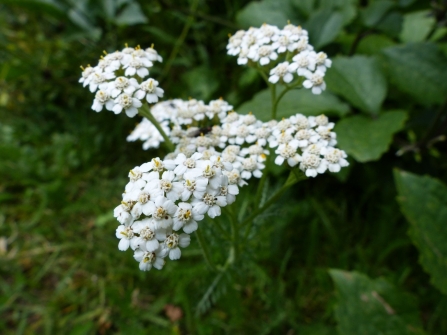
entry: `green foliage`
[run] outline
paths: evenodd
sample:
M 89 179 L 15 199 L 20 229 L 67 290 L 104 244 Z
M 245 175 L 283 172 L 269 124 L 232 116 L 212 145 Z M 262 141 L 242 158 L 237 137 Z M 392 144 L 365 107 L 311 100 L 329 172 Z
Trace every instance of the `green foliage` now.
M 288 117 L 297 113 L 301 113 L 305 115 L 317 115 L 324 114 L 338 116 L 345 116 L 349 111 L 348 105 L 342 102 L 334 95 L 328 92 L 324 92 L 318 96 L 313 95 L 310 91 L 301 89 L 299 90 L 294 90 L 286 94 L 278 105 L 278 117 Z M 255 113 L 258 118 L 264 121 L 267 121 L 271 119 L 271 109 L 272 107 L 270 94 L 270 90 L 266 89 L 256 94 L 252 100 L 246 102 L 237 108 L 238 112 L 245 114 L 251 112 Z M 277 93 L 280 94 L 282 90 Z
M 446 242 L 447 238 L 447 189 L 446 185 L 434 178 L 427 176 L 420 176 L 404 171 L 395 170 L 394 173 L 395 180 L 399 195 L 398 200 L 401 206 L 402 211 L 410 224 L 409 236 L 418 249 L 420 254 L 420 263 L 431 276 L 431 281 L 442 293 L 447 294 L 447 246 Z
M 402 30 L 400 34 L 400 38 L 403 42 L 407 43 L 412 42 L 420 42 L 424 41 L 430 32 L 433 28 L 436 22 L 434 18 L 430 16 L 430 12 L 427 10 L 422 11 L 412 12 L 404 15 L 404 20 Z
M 337 124 L 335 129 L 340 147 L 355 158 L 358 162 L 365 162 L 377 160 L 388 150 L 393 138 L 394 134 L 403 128 L 407 115 L 406 111 L 390 111 L 383 113 L 375 119 L 366 116 L 358 115 L 352 116 L 344 119 Z
M 411 296 L 402 292 L 383 278 L 372 280 L 363 274 L 356 272 L 350 272 L 339 270 L 329 270 L 330 274 L 335 284 L 337 291 L 337 298 L 338 302 L 335 308 L 335 314 L 338 324 L 338 330 L 339 334 L 348 335 L 375 335 L 379 334 L 388 335 L 413 335 L 417 334 L 421 335 L 426 334 L 422 328 L 422 323 L 418 314 L 418 308 L 415 299 Z
M 284 334 L 321 335 L 336 334 L 337 323 L 341 334 L 362 334 L 360 327 L 376 327 L 372 334 L 447 334 L 447 311 L 444 215 L 445 204 L 447 104 L 446 7 L 442 1 L 269 0 L 187 1 L 100 0 L 0 0 L 0 278 L 0 334 Z M 104 49 L 108 52 L 123 48 L 124 43 L 146 47 L 153 43 L 164 59 L 162 66 L 151 73 L 165 90 L 165 98 L 227 99 L 237 112 L 252 112 L 264 120 L 270 119 L 271 108 L 269 87 L 253 68 L 241 67 L 225 51 L 228 36 L 241 28 L 269 23 L 283 27 L 288 20 L 309 30 L 310 42 L 334 61 L 326 76 L 328 89 L 317 97 L 304 89 L 287 91 L 278 106 L 278 119 L 297 113 L 309 115 L 326 114 L 335 125 L 340 147 L 348 152 L 350 165 L 342 174 L 320 176 L 302 182 L 276 197 L 273 206 L 250 222 L 251 230 L 241 227 L 237 262 L 222 272 L 214 272 L 205 264 L 196 238 L 184 252 L 181 262 L 169 262 L 162 271 L 140 272 L 133 259 L 117 251 L 113 208 L 118 204 L 128 170 L 156 156 L 164 156 L 164 151 L 142 151 L 139 143 L 125 143 L 125 138 L 138 120 L 104 111 L 98 114 L 90 110 L 92 96 L 79 85 L 80 65 L 93 64 Z M 241 222 L 267 203 L 286 181 L 289 169 L 267 162 L 272 174 L 262 182 L 243 188 L 233 211 Z M 229 212 L 201 226 L 213 262 L 223 265 L 230 252 Z M 326 271 L 330 268 L 344 269 L 331 271 L 338 293 L 335 301 L 333 284 Z M 394 183 L 392 172 L 396 167 L 427 176 L 422 177 L 396 169 Z M 180 311 L 179 319 L 172 319 L 172 310 Z M 249 201 L 255 193 L 258 205 Z M 373 280 L 359 273 L 382 278 Z M 278 85 L 277 96 L 284 91 Z
M 379 65 L 376 59 L 364 56 L 356 56 L 351 58 L 343 57 L 339 57 L 334 59 L 331 70 L 326 77 L 328 89 L 339 94 L 351 103 L 351 104 L 365 112 L 376 115 L 379 111 L 387 92 L 387 83 Z
M 447 93 L 447 83 L 444 79 L 447 73 L 447 56 L 444 55 L 435 44 L 425 42 L 402 45 L 384 49 L 383 54 L 385 61 L 386 72 L 389 77 L 390 82 L 394 85 L 401 91 L 408 94 L 418 102 L 425 105 L 429 105 L 443 102 Z

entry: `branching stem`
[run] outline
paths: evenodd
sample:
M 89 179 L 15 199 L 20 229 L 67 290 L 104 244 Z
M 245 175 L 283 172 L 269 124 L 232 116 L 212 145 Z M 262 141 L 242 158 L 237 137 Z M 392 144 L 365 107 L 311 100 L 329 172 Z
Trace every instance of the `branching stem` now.
M 170 152 L 174 152 L 175 148 L 174 144 L 173 144 L 168 136 L 164 131 L 160 124 L 155 118 L 149 109 L 147 105 L 143 105 L 139 110 L 139 114 L 148 119 L 153 124 L 163 137 L 165 145 Z

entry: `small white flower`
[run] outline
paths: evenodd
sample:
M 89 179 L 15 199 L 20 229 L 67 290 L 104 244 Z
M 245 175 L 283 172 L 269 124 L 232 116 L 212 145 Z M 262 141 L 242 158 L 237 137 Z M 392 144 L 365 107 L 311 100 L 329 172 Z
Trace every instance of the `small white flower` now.
M 182 153 L 178 154 L 178 155 L 174 161 L 177 166 L 175 167 L 174 172 L 177 176 L 181 176 L 189 170 L 196 169 L 196 165 L 198 160 L 202 158 L 203 154 L 196 152 L 189 158 L 188 158 Z M 198 172 L 200 171 L 198 170 L 194 170 Z
M 151 61 L 155 61 L 162 62 L 163 60 L 161 56 L 158 53 L 153 47 L 153 44 L 151 47 L 146 49 L 145 51 L 146 53 L 146 57 Z
M 279 64 L 274 68 L 270 71 L 269 83 L 270 82 L 274 84 L 275 84 L 281 79 L 286 83 L 290 83 L 293 79 L 293 74 L 296 70 L 297 67 L 295 63 L 289 64 L 288 62 L 284 62 Z
M 316 177 L 318 173 L 322 174 L 323 173 L 327 170 L 327 164 L 325 160 L 323 160 L 318 156 L 314 154 L 308 153 L 304 153 L 301 157 L 301 161 L 299 166 L 302 171 L 304 171 L 307 177 Z
M 183 248 L 189 246 L 190 242 L 190 236 L 186 234 L 181 234 L 179 235 L 175 233 L 170 233 L 172 234 L 168 235 L 162 246 L 164 254 L 168 254 L 171 260 L 175 260 L 180 259 L 181 255 L 181 251 L 179 247 L 179 246 Z
M 164 241 L 166 237 L 166 231 L 162 229 L 157 229 L 155 224 L 153 220 L 148 218 L 143 220 L 134 222 L 132 227 L 135 234 L 136 233 L 140 235 L 131 241 L 131 245 L 132 249 L 142 248 L 147 251 L 152 252 L 158 249 L 160 244 L 159 241 Z
M 125 77 L 118 77 L 111 83 L 110 84 L 108 88 L 110 95 L 114 98 L 115 98 L 120 94 L 124 92 L 130 95 L 137 89 L 138 89 L 139 85 L 135 78 L 131 78 L 129 79 Z
M 91 80 L 91 75 L 96 71 L 90 66 L 85 67 L 87 68 L 83 68 L 81 65 L 82 72 L 81 79 L 80 77 L 79 81 L 81 84 L 82 82 L 84 87 L 88 85 L 90 80 Z
M 253 176 L 259 179 L 262 175 L 262 171 L 261 170 L 265 168 L 265 165 L 259 162 L 258 162 L 257 158 L 250 156 L 252 157 L 244 158 L 242 159 L 240 165 L 234 164 L 241 172 L 241 177 L 244 179 L 249 179 Z
M 292 167 L 298 164 L 300 160 L 300 157 L 297 152 L 297 147 L 296 143 L 285 143 L 285 144 L 278 145 L 280 146 L 274 151 L 278 155 L 275 160 L 275 164 L 279 165 L 283 165 L 284 160 L 287 160 L 288 164 Z
M 111 98 L 107 93 L 107 92 L 103 90 L 100 90 L 96 92 L 95 97 L 93 104 L 91 108 L 97 112 L 100 112 L 103 108 L 105 106 L 107 110 L 112 110 L 114 106 L 114 102 Z
M 132 76 L 136 74 L 140 77 L 143 78 L 150 74 L 147 68 L 153 67 L 153 63 L 146 58 L 137 58 L 133 57 L 125 66 L 124 64 L 125 71 L 125 75 L 128 76 Z
M 331 67 L 332 62 L 331 60 L 327 58 L 327 54 L 323 52 L 318 52 L 320 53 L 316 54 L 316 60 L 317 70 L 324 72 L 326 71 L 326 69 Z
M 97 72 L 93 72 L 90 76 L 88 80 L 89 80 L 89 88 L 92 93 L 96 91 L 98 88 L 102 90 L 107 90 L 109 84 L 108 80 L 115 78 L 115 74 L 111 72 L 105 72 L 101 73 Z
M 203 220 L 204 216 L 203 214 L 199 214 L 192 206 L 190 203 L 182 202 L 178 204 L 178 208 L 174 216 L 173 221 L 173 230 L 177 231 L 182 228 L 185 233 L 190 234 L 195 231 L 198 227 L 197 221 Z
M 341 150 L 334 148 L 329 147 L 325 147 L 321 149 L 321 154 L 325 156 L 324 157 L 328 164 L 328 168 L 330 172 L 338 172 L 342 169 L 341 168 L 349 165 L 348 161 L 345 158 L 347 157 L 346 153 L 342 150 Z
M 227 204 L 226 196 L 219 195 L 220 190 L 214 189 L 208 189 L 203 195 L 202 199 L 194 199 L 193 202 L 194 209 L 200 214 L 208 214 L 210 218 L 214 218 L 221 215 L 221 209 L 219 208 L 226 206 Z M 219 177 L 219 187 L 220 185 L 220 175 Z
M 312 88 L 312 93 L 317 95 L 322 93 L 321 92 L 326 89 L 326 85 L 323 78 L 324 78 L 324 72 L 318 70 L 313 73 L 307 70 L 303 70 L 302 75 L 306 77 L 307 79 L 303 82 L 303 86 L 308 89 Z
M 164 90 L 158 87 L 158 81 L 155 80 L 151 78 L 148 79 L 140 84 L 140 89 L 136 92 L 135 96 L 139 99 L 142 100 L 145 96 L 148 103 L 154 103 L 158 102 L 159 98 L 163 98 Z
M 115 102 L 115 106 L 113 107 L 113 111 L 117 114 L 122 113 L 120 112 L 124 109 L 127 116 L 132 117 L 133 117 L 138 114 L 138 108 L 142 106 L 142 103 L 137 99 L 126 93 L 123 93 L 117 97 L 114 101 Z
M 158 249 L 154 251 L 148 251 L 142 248 L 135 250 L 134 254 L 134 258 L 139 264 L 139 269 L 143 271 L 149 271 L 153 267 L 159 270 L 161 270 L 166 262 L 163 258 L 162 249 Z
M 186 201 L 193 195 L 195 198 L 200 199 L 202 198 L 206 190 L 208 183 L 208 179 L 201 177 L 197 178 L 190 178 L 192 179 L 185 178 L 183 182 L 183 187 L 184 187 L 183 191 L 181 195 L 181 199 L 182 201 Z
M 153 218 L 157 228 L 168 228 L 172 226 L 174 213 L 177 211 L 177 206 L 170 200 L 162 196 L 158 196 L 154 201 L 155 207 L 152 213 L 152 218 Z
M 316 55 L 313 51 L 309 51 L 305 50 L 305 51 L 301 52 L 293 57 L 294 64 L 296 65 L 297 74 L 300 76 L 304 76 L 306 72 L 306 70 L 309 71 L 313 71 L 315 70 L 316 62 Z
M 249 53 L 248 58 L 252 59 L 254 61 L 259 61 L 259 64 L 263 66 L 269 64 L 271 60 L 276 60 L 278 56 L 276 52 L 274 50 L 270 45 L 263 45 L 258 48 L 253 48 Z
M 162 173 L 162 178 L 160 181 L 158 178 L 153 180 L 148 184 L 148 188 L 152 190 L 160 190 L 164 194 L 166 198 L 172 201 L 175 201 L 179 199 L 181 194 L 183 190 L 183 185 L 179 182 L 174 182 L 175 174 L 173 171 L 166 171 Z
M 120 241 L 118 247 L 119 250 L 124 251 L 128 249 L 131 243 L 131 241 L 137 238 L 131 226 L 120 225 L 116 230 L 116 237 L 121 240 Z

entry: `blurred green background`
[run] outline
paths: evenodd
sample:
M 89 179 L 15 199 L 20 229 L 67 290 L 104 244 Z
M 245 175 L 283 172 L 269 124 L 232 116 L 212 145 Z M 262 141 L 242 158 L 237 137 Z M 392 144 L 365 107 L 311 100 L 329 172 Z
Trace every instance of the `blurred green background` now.
M 446 181 L 447 45 L 447 1 L 383 0 L 225 0 L 221 1 L 187 0 L 0 0 L 0 334 L 297 334 L 302 335 L 357 334 L 447 334 L 447 241 L 446 188 L 433 178 Z M 151 72 L 165 91 L 165 98 L 227 99 L 239 112 L 263 113 L 266 104 L 266 85 L 253 69 L 237 66 L 236 58 L 226 55 L 227 35 L 265 22 L 283 27 L 288 20 L 309 30 L 310 42 L 334 61 L 327 75 L 328 91 L 318 98 L 299 91 L 290 93 L 280 105 L 280 117 L 302 112 L 308 115 L 327 114 L 336 125 L 340 147 L 350 155 L 350 167 L 338 175 L 326 175 L 297 184 L 275 207 L 255 221 L 255 227 L 238 262 L 226 272 L 217 274 L 207 268 L 195 239 L 178 262 L 169 262 L 162 271 L 140 272 L 130 253 L 118 252 L 113 209 L 119 202 L 130 169 L 160 154 L 156 151 L 143 151 L 140 143 L 126 143 L 125 138 L 140 119 L 91 110 L 93 95 L 79 84 L 80 65 L 95 64 L 104 50 L 112 53 L 125 45 L 148 47 L 153 43 L 165 61 Z M 216 261 L 226 258 L 227 242 L 211 222 L 203 227 Z M 284 179 L 283 171 L 277 168 L 275 177 L 268 179 L 265 197 Z M 432 178 L 404 174 L 401 169 Z M 439 202 L 423 203 L 429 196 Z M 257 189 L 254 182 L 245 192 Z

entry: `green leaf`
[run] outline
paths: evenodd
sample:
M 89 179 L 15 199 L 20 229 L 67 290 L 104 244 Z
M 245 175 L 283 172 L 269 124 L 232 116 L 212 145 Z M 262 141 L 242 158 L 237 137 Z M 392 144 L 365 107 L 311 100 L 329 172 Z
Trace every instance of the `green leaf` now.
M 362 16 L 363 22 L 366 27 L 373 27 L 377 25 L 395 5 L 393 1 L 385 0 L 381 1 L 377 1 L 373 2 L 366 8 L 362 12 Z
M 337 290 L 337 298 L 338 302 L 335 308 L 335 317 L 338 323 L 338 333 L 345 335 L 422 335 L 426 333 L 422 329 L 422 323 L 420 319 L 416 301 L 411 295 L 401 291 L 383 278 L 373 280 L 363 274 L 356 272 L 350 272 L 334 269 L 329 271 Z
M 209 67 L 205 66 L 201 66 L 193 69 L 183 74 L 182 78 L 189 87 L 188 92 L 193 96 L 198 99 L 205 100 L 209 100 L 214 92 L 218 89 L 219 83 L 216 78 L 216 74 Z
M 414 12 L 404 15 L 403 27 L 400 35 L 400 39 L 404 42 L 420 42 L 424 41 L 436 23 L 435 17 L 429 15 L 432 13 L 428 10 Z
M 281 28 L 285 26 L 288 20 L 295 21 L 291 23 L 299 23 L 296 16 L 294 9 L 289 2 L 289 0 L 265 0 L 260 2 L 256 1 L 251 2 L 237 13 L 236 19 L 237 23 L 241 25 L 244 29 L 251 27 L 259 27 L 264 23 L 275 25 Z
M 387 48 L 383 50 L 385 68 L 391 83 L 395 85 L 400 91 L 407 93 L 411 96 L 418 102 L 425 105 L 429 105 L 443 102 L 447 94 L 447 82 L 445 79 L 447 76 L 447 58 L 440 50 L 438 46 L 429 42 L 427 43 L 416 43 Z
M 420 176 L 403 171 L 395 170 L 394 175 L 398 193 L 398 201 L 405 216 L 410 224 L 409 235 L 412 241 L 418 249 L 420 254 L 419 260 L 425 271 L 429 273 L 431 277 L 431 283 L 446 295 L 447 293 L 447 202 L 447 186 L 436 179 L 428 176 Z
M 308 21 L 304 26 L 309 32 L 310 41 L 314 47 L 318 49 L 327 44 L 331 42 L 337 37 L 341 30 L 343 26 L 343 14 L 339 11 L 334 11 L 330 8 L 325 8 L 318 11 L 311 15 Z
M 356 52 L 359 54 L 374 55 L 380 53 L 382 49 L 396 45 L 394 41 L 385 35 L 379 35 L 373 34 L 375 35 L 369 35 L 362 39 L 358 45 Z
M 396 110 L 383 113 L 376 119 L 372 119 L 368 117 L 360 115 L 352 116 L 344 119 L 338 122 L 335 128 L 339 147 L 355 158 L 358 162 L 365 162 L 377 160 L 387 151 L 392 141 L 393 134 L 402 129 L 407 116 L 405 111 Z
M 141 9 L 139 4 L 135 2 L 132 2 L 124 8 L 124 9 L 115 19 L 116 24 L 121 25 L 133 25 L 138 24 L 145 23 L 148 21 Z
M 326 91 L 319 95 L 312 94 L 311 91 L 304 89 L 300 89 L 287 92 L 278 105 L 277 113 L 279 118 L 286 117 L 299 113 L 306 115 L 318 115 L 323 114 L 341 116 L 346 115 L 349 111 L 349 106 L 338 99 L 337 97 Z M 253 99 L 243 104 L 237 108 L 237 112 L 244 114 L 252 112 L 261 120 L 266 121 L 271 120 L 271 101 L 270 90 L 266 89 L 256 94 Z
M 341 95 L 353 105 L 365 112 L 373 114 L 377 114 L 386 95 L 387 89 L 387 85 L 386 80 L 376 59 L 371 57 L 363 56 L 355 56 L 353 57 L 338 57 L 333 60 L 332 67 L 327 71 L 326 80 L 328 89 Z

